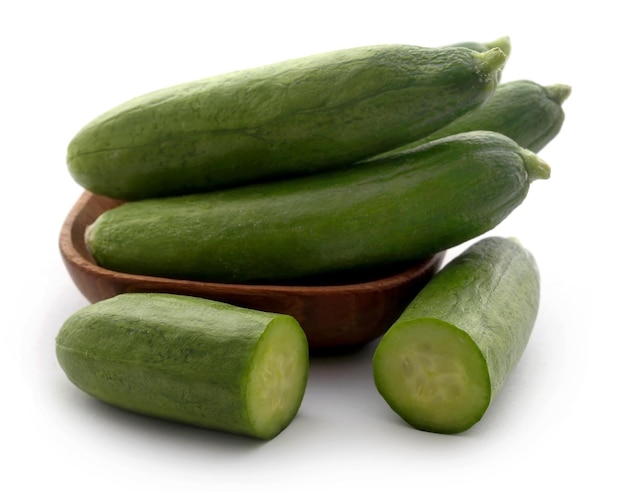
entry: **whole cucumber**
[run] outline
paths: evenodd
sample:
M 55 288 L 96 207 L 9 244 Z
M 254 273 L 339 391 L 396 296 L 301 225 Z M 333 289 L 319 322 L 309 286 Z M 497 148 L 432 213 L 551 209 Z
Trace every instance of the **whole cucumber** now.
M 308 346 L 304 333 L 295 319 L 289 316 L 245 309 L 209 300 L 177 295 L 132 293 L 120 295 L 88 306 L 68 317 L 56 337 L 56 352 L 59 363 L 67 376 L 77 387 L 96 398 L 115 406 L 141 414 L 191 425 L 266 439 L 274 438 L 293 420 L 300 406 L 304 393 L 308 374 Z
M 452 122 L 418 141 L 402 146 L 390 152 L 405 150 L 450 135 L 477 130 L 485 130 L 499 132 L 513 139 L 522 147 L 538 152 L 557 136 L 562 127 L 565 117 L 562 105 L 571 93 L 571 87 L 563 84 L 544 86 L 529 80 L 518 80 L 500 84 L 496 89 L 493 96 L 480 106 L 464 114 Z
M 487 237 L 475 243 L 446 265 L 424 288 L 383 336 L 374 354 L 373 367 L 375 384 L 382 397 L 396 413 L 415 428 L 438 433 L 457 433 L 467 430 L 480 420 L 520 359 L 527 345 L 537 317 L 540 297 L 540 276 L 534 256 L 515 239 L 498 237 Z
M 418 260 L 466 241 L 495 227 L 525 200 L 532 180 L 549 178 L 550 169 L 544 161 L 499 133 L 479 131 L 451 136 L 393 156 L 346 169 L 285 181 L 276 181 L 210 193 L 127 202 L 102 214 L 86 230 L 86 244 L 98 264 L 112 270 L 147 275 L 221 282 L 285 282 L 310 276 Z
M 428 48 L 406 45 L 381 45 L 340 50 L 212 77 L 159 90 L 131 100 L 97 117 L 78 132 L 68 146 L 67 161 L 69 172 L 80 185 L 94 193 L 127 200 L 201 192 L 269 179 L 313 173 L 352 163 L 426 136 L 480 104 L 492 95 L 506 57 L 499 47 L 480 53 L 465 47 Z

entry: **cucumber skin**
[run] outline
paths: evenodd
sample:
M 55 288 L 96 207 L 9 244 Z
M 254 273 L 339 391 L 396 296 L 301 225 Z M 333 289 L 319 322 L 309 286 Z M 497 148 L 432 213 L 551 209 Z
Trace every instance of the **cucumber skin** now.
M 284 282 L 309 276 L 422 259 L 473 238 L 495 227 L 525 199 L 531 181 L 537 177 L 537 157 L 522 149 L 509 138 L 493 132 L 472 132 L 443 139 L 406 152 L 345 170 L 281 182 L 274 182 L 204 194 L 129 202 L 103 213 L 86 231 L 86 243 L 96 262 L 104 268 L 130 273 L 219 282 L 249 283 Z
M 407 307 L 394 324 L 400 324 L 423 318 L 433 318 L 444 321 L 466 332 L 476 344 L 485 358 L 491 381 L 491 400 L 497 395 L 522 356 L 531 335 L 538 314 L 540 298 L 540 275 L 537 263 L 532 254 L 515 239 L 499 237 L 487 237 L 478 241 L 448 263 L 425 287 Z M 392 325 L 387 334 L 394 330 Z
M 405 150 L 441 138 L 459 133 L 477 130 L 487 130 L 501 133 L 516 141 L 520 146 L 536 152 L 540 151 L 559 134 L 565 119 L 562 103 L 569 95 L 571 88 L 566 85 L 543 86 L 530 80 L 517 80 L 498 85 L 492 97 L 486 102 L 424 138 L 402 146 L 394 151 Z
M 405 45 L 382 45 L 341 50 L 213 77 L 160 90 L 131 100 L 96 118 L 79 131 L 68 146 L 67 161 L 70 174 L 81 186 L 95 193 L 126 200 L 201 192 L 263 180 L 327 170 L 364 159 L 426 136 L 492 96 L 505 55 L 496 47 L 487 54 L 460 47 L 427 48 Z
M 245 404 L 245 380 L 254 349 L 266 326 L 275 318 L 287 316 L 240 308 L 209 300 L 179 295 L 126 293 L 88 306 L 67 318 L 56 339 L 56 352 L 59 363 L 70 381 L 85 392 L 106 403 L 141 414 L 200 427 L 263 438 L 274 437 L 257 435 L 250 425 Z M 302 380 L 303 394 L 306 380 Z

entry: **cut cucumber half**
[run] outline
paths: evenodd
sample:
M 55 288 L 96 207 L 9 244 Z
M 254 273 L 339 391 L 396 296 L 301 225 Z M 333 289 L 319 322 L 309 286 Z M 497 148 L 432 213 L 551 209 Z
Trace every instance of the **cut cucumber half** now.
M 379 392 L 393 410 L 415 428 L 440 433 L 458 433 L 468 429 L 480 420 L 522 356 L 532 331 L 538 313 L 540 289 L 539 272 L 533 256 L 514 238 L 488 237 L 476 242 L 446 265 L 417 295 L 382 338 L 373 358 L 374 381 Z
M 59 363 L 69 379 L 81 390 L 109 404 L 144 415 L 211 429 L 269 439 L 284 430 L 296 415 L 304 396 L 308 376 L 309 360 L 306 335 L 294 317 L 242 308 L 211 300 L 172 294 L 127 293 L 89 305 L 68 318 L 61 328 L 56 340 L 56 352 Z

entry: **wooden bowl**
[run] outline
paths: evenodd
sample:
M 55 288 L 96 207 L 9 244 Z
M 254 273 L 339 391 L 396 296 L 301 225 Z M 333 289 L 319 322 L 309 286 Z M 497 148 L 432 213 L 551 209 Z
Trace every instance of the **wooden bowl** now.
M 84 191 L 68 215 L 60 233 L 59 246 L 67 270 L 81 293 L 92 303 L 126 292 L 163 292 L 196 296 L 261 310 L 292 315 L 299 321 L 307 336 L 312 351 L 331 351 L 358 348 L 382 335 L 415 295 L 439 269 L 445 253 L 441 253 L 410 266 L 376 274 L 370 279 L 334 279 L 331 285 L 253 285 L 199 282 L 130 274 L 108 270 L 97 265 L 89 253 L 84 240 L 85 229 L 103 212 L 123 202 Z

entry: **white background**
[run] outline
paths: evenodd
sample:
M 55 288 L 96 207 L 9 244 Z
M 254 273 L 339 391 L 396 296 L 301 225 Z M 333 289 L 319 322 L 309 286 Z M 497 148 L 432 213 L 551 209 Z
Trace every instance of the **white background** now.
M 624 490 L 624 355 L 626 350 L 625 277 L 623 242 L 624 99 L 622 22 L 612 2 L 446 2 L 237 1 L 225 2 L 82 2 L 25 0 L 0 7 L 0 105 L 2 177 L 2 218 L 1 419 L 2 425 L 0 487 L 4 490 L 62 487 L 67 491 L 132 490 L 355 490 L 367 486 L 424 490 L 566 490 L 574 485 L 599 491 Z M 535 330 L 520 364 L 481 422 L 464 434 L 453 436 L 432 435 L 409 428 L 393 414 L 375 390 L 371 375 L 371 355 L 375 344 L 349 357 L 312 361 L 308 389 L 298 416 L 282 434 L 268 443 L 148 419 L 104 406 L 73 387 L 58 366 L 54 354 L 54 337 L 67 316 L 87 304 L 66 273 L 56 246 L 61 224 L 81 191 L 65 170 L 65 149 L 71 137 L 89 120 L 118 103 L 147 91 L 219 73 L 333 49 L 380 43 L 406 43 L 433 46 L 468 40 L 489 41 L 507 34 L 513 47 L 502 81 L 527 78 L 543 84 L 566 83 L 574 90 L 564 105 L 567 116 L 562 132 L 540 155 L 552 165 L 552 179 L 534 183 L 526 202 L 490 234 L 516 235 L 536 255 L 543 277 L 542 303 Z

